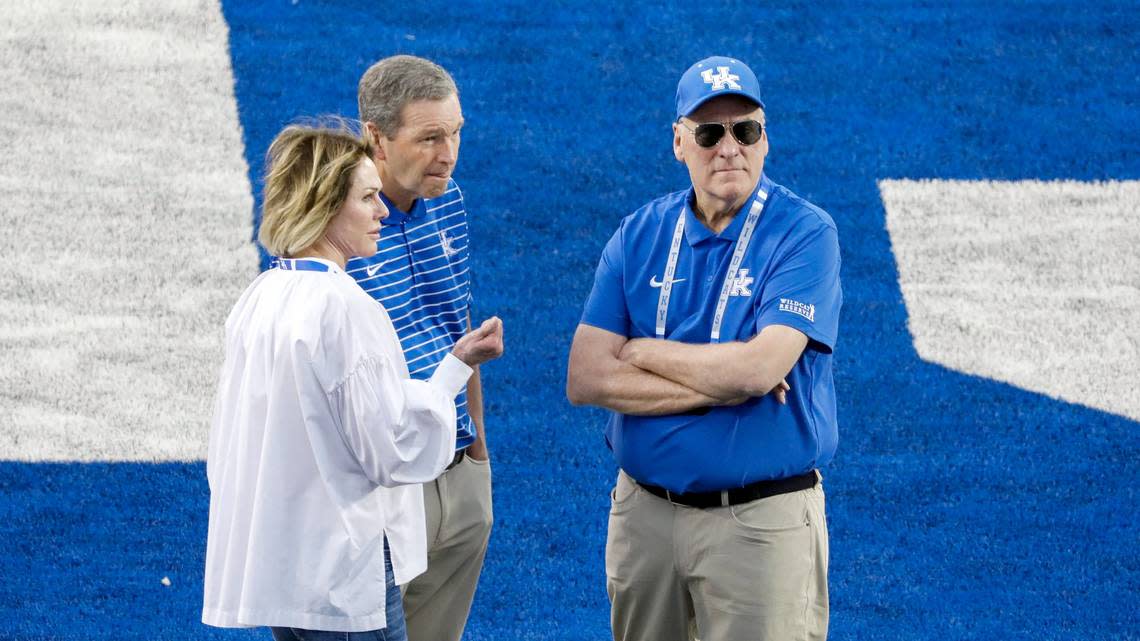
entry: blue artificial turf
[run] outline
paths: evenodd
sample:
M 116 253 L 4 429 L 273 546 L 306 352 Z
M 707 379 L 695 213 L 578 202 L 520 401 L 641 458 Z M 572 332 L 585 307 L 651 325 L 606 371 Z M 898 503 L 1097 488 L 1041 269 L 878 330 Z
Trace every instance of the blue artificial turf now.
M 270 138 L 291 119 L 325 113 L 355 114 L 355 81 L 373 60 L 401 51 L 430 57 L 453 71 L 467 119 L 458 174 L 472 218 L 476 318 L 498 313 L 506 324 L 508 353 L 483 371 L 495 480 L 496 524 L 467 640 L 595 640 L 609 638 L 603 558 L 608 489 L 616 470 L 602 441 L 602 412 L 571 408 L 563 397 L 565 358 L 600 249 L 620 218 L 653 196 L 685 186 L 683 170 L 671 159 L 669 126 L 676 78 L 691 62 L 713 53 L 738 56 L 756 69 L 769 111 L 769 175 L 831 212 L 841 231 L 846 301 L 836 362 L 841 424 L 837 460 L 825 471 L 831 536 L 832 639 L 1140 639 L 1137 492 L 1140 424 L 922 362 L 914 351 L 876 182 L 883 178 L 1136 180 L 1140 177 L 1140 16 L 1134 5 L 1098 3 L 960 3 L 950 7 L 893 3 L 689 3 L 477 2 L 386 4 L 367 2 L 225 2 L 229 27 L 238 105 L 254 185 Z M 0 638 L 238 638 L 250 633 L 213 630 L 197 623 L 208 497 L 202 464 L 38 465 L 0 465 L 0 528 L 9 553 L 0 557 Z

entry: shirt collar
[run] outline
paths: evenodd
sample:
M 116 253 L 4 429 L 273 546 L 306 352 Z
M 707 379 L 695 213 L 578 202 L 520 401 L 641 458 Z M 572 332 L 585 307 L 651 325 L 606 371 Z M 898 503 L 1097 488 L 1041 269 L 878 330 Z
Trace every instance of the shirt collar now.
M 302 258 L 290 259 L 291 260 L 295 260 L 312 261 L 320 263 L 327 266 L 330 273 L 343 272 L 343 269 L 333 261 L 323 258 L 312 256 L 307 256 Z M 277 257 L 273 257 L 270 267 L 276 267 L 281 259 Z
M 705 240 L 713 238 L 735 242 L 739 237 L 749 210 L 757 197 L 758 192 L 763 190 L 771 197 L 771 183 L 763 173 L 750 197 L 742 206 L 728 226 L 718 234 L 714 233 L 697 218 L 693 208 L 695 200 L 695 189 L 691 186 L 686 195 L 683 215 L 686 215 L 685 228 L 686 239 L 690 246 L 695 245 Z
M 380 196 L 389 211 L 389 215 L 381 223 L 385 225 L 391 225 L 404 223 L 405 221 L 415 219 L 422 216 L 426 211 L 425 200 L 422 198 L 417 198 L 413 203 L 410 211 L 406 212 L 399 209 L 386 195 L 381 192 Z
M 322 263 L 329 267 L 329 272 L 332 273 L 342 272 L 344 270 L 338 265 L 332 261 L 327 259 L 316 257 L 306 257 L 305 260 L 310 260 Z

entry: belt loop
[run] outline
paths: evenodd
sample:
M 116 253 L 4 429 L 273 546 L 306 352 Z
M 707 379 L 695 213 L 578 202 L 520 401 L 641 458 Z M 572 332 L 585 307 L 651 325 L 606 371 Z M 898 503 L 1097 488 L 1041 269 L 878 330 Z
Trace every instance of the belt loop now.
M 671 504 L 676 505 L 676 503 L 674 503 L 672 499 L 672 495 L 670 491 L 666 489 L 665 491 L 666 497 L 666 498 Z
M 720 494 L 721 503 L 721 507 L 726 507 L 730 505 L 729 500 L 729 491 L 721 491 Z

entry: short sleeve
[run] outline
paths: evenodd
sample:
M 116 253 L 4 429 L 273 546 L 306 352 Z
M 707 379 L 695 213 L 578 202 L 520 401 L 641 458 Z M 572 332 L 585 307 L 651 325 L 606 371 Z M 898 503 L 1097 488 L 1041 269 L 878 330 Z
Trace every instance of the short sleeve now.
M 597 327 L 624 336 L 629 336 L 630 321 L 624 288 L 624 274 L 623 225 L 611 237 L 604 249 L 596 270 L 593 287 L 587 299 L 580 323 Z
M 840 276 L 841 260 L 837 233 L 834 227 L 825 225 L 803 238 L 776 266 L 765 284 L 756 317 L 757 333 L 769 325 L 785 325 L 801 331 L 809 338 L 809 347 L 825 353 L 831 353 L 837 340 L 839 315 L 842 303 Z

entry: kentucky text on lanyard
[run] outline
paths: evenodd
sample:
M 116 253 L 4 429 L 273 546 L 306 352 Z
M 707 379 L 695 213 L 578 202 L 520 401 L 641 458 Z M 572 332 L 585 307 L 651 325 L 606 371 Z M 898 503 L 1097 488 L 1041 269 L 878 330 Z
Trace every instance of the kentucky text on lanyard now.
M 728 269 L 723 282 L 712 324 L 710 342 L 719 344 L 721 327 L 731 288 L 750 241 L 751 236 L 760 217 L 768 195 L 768 186 L 766 179 L 762 183 L 752 204 L 734 249 Z M 663 339 L 665 334 L 668 306 L 685 226 L 685 212 L 682 210 L 675 227 L 659 297 L 656 319 L 656 338 Z
M 329 271 L 329 266 L 319 261 L 304 259 L 292 259 L 278 258 L 276 264 L 276 268 L 287 271 L 304 271 L 325 272 Z

